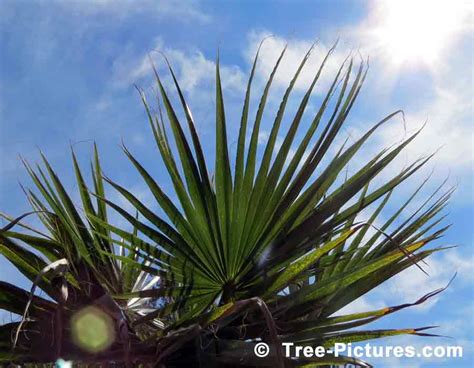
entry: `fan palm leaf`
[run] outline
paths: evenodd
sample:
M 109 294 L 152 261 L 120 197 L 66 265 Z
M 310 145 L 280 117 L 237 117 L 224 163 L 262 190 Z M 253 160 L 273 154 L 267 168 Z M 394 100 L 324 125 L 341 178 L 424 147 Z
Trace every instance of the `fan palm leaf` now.
M 357 140 L 341 146 L 339 138 L 367 75 L 368 63 L 348 58 L 337 71 L 308 126 L 302 124 L 309 102 L 335 46 L 329 50 L 302 98 L 293 117 L 288 117 L 287 107 L 300 74 L 314 47 L 313 45 L 299 65 L 282 98 L 261 157 L 257 153 L 265 108 L 274 79 L 287 48 L 282 51 L 263 89 L 252 128 L 248 121 L 259 50 L 254 59 L 244 99 L 234 167 L 230 156 L 219 56 L 216 62 L 216 117 L 214 174 L 210 175 L 209 164 L 190 109 L 171 65 L 165 58 L 186 122 L 181 122 L 156 68 L 152 66 L 159 93 L 158 114 L 149 104 L 144 92 L 138 88 L 159 153 L 174 189 L 174 193 L 166 193 L 162 186 L 162 178 L 155 178 L 124 144 L 124 153 L 143 180 L 162 212 L 139 200 L 134 193 L 102 173 L 96 148 L 92 172 L 93 190 L 89 189 L 74 155 L 73 160 L 83 211 L 78 210 L 46 159 L 35 169 L 25 162 L 26 167 L 42 198 L 32 191 L 26 191 L 34 211 L 47 229 L 46 234 L 29 231 L 22 218 L 14 220 L 1 231 L 0 252 L 50 297 L 52 301 L 35 296 L 6 283 L 0 284 L 0 307 L 21 315 L 32 298 L 23 330 L 16 324 L 2 326 L 4 360 L 27 361 L 51 361 L 60 357 L 88 362 L 95 360 L 130 364 L 149 363 L 177 366 L 191 365 L 306 366 L 352 363 L 363 367 L 368 364 L 348 358 L 329 356 L 323 359 L 288 359 L 282 355 L 281 341 L 289 341 L 314 346 L 330 346 L 335 342 L 355 342 L 403 334 L 428 335 L 424 327 L 387 330 L 368 330 L 359 328 L 402 309 L 420 304 L 443 291 L 429 292 L 414 302 L 368 312 L 335 316 L 342 308 L 409 267 L 420 267 L 428 256 L 446 248 L 426 246 L 442 236 L 449 226 L 441 226 L 441 214 L 453 191 L 440 193 L 442 186 L 394 229 L 393 225 L 419 193 L 428 179 L 379 227 L 375 226 L 395 195 L 397 188 L 427 163 L 432 156 L 417 159 L 385 181 L 375 180 L 417 136 L 419 131 L 392 147 L 380 149 L 359 169 L 341 181 L 344 172 L 375 132 L 403 112 L 396 111 L 381 119 Z M 63 343 L 54 337 L 54 331 L 69 331 L 71 317 L 90 304 L 97 305 L 113 317 L 116 339 L 98 355 L 85 355 L 67 338 Z M 42 355 L 33 348 L 26 331 L 32 331 L 42 338 L 54 342 L 56 351 Z M 137 212 L 132 215 L 105 195 L 104 181 L 123 196 Z M 65 259 L 69 268 L 60 275 L 42 272 L 51 262 Z M 267 358 L 257 358 L 253 352 L 254 345 L 262 339 L 269 344 L 272 352 Z M 131 227 L 118 227 L 108 219 L 108 208 L 119 214 Z M 53 328 L 42 328 L 49 315 L 59 315 L 64 320 Z M 16 329 L 20 340 L 13 350 L 7 348 L 9 333 Z M 277 144 L 285 117 L 289 119 L 289 126 L 281 144 Z M 367 221 L 360 222 L 361 212 L 371 210 Z M 24 232 L 13 231 L 15 226 L 23 227 Z M 297 146 L 294 139 L 303 137 Z

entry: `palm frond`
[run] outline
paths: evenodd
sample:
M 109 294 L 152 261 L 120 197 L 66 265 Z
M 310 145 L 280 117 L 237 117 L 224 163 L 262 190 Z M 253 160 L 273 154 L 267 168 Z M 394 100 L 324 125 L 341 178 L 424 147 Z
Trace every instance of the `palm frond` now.
M 377 186 L 373 184 L 420 132 L 389 148 L 380 148 L 363 166 L 342 180 L 346 169 L 367 146 L 370 138 L 403 111 L 396 111 L 383 118 L 352 144 L 340 146 L 341 132 L 360 93 L 368 71 L 368 63 L 349 58 L 341 65 L 307 126 L 302 124 L 312 95 L 335 48 L 330 48 L 291 118 L 286 110 L 300 75 L 315 44 L 302 59 L 283 96 L 260 160 L 257 154 L 258 139 L 273 80 L 287 49 L 282 51 L 264 87 L 253 124 L 249 126 L 252 91 L 259 51 L 254 59 L 244 98 L 234 168 L 230 154 L 219 55 L 216 62 L 215 184 L 209 175 L 205 146 L 197 133 L 196 124 L 172 66 L 165 58 L 186 122 L 181 122 L 156 68 L 152 65 L 160 97 L 157 115 L 142 90 L 138 89 L 161 158 L 175 193 L 165 193 L 161 178 L 154 178 L 136 156 L 123 145 L 125 154 L 164 213 L 159 215 L 148 203 L 141 202 L 133 192 L 103 174 L 96 146 L 91 170 L 93 189 L 89 188 L 73 151 L 72 158 L 82 208 L 78 209 L 45 156 L 41 167 L 24 164 L 38 191 L 25 190 L 32 207 L 47 231 L 32 230 L 23 217 L 12 219 L 0 232 L 0 252 L 32 281 L 40 274 L 37 284 L 52 301 L 35 296 L 6 283 L 0 283 L 0 307 L 21 315 L 32 298 L 28 319 L 24 319 L 28 335 L 15 324 L 1 327 L 0 360 L 48 362 L 63 357 L 85 361 L 120 361 L 129 365 L 149 362 L 190 366 L 203 363 L 263 366 L 290 364 L 280 351 L 282 341 L 300 342 L 312 346 L 329 346 L 335 342 L 354 342 L 406 334 L 428 336 L 427 327 L 372 330 L 353 330 L 400 310 L 420 304 L 443 291 L 431 291 L 414 302 L 363 313 L 334 316 L 345 306 L 411 266 L 421 267 L 427 256 L 447 248 L 426 246 L 442 236 L 449 226 L 442 226 L 442 213 L 453 191 L 438 188 L 419 209 L 407 214 L 407 209 L 429 179 L 425 180 L 405 202 L 393 201 L 398 187 L 430 161 L 431 155 L 416 160 Z M 58 336 L 68 336 L 67 321 L 88 305 L 98 306 L 114 320 L 115 339 L 110 347 L 94 356 L 86 354 L 70 340 L 58 341 Z M 292 367 L 352 363 L 359 366 L 371 366 L 349 358 L 328 356 L 323 359 L 291 360 Z M 61 280 L 40 271 L 63 258 L 70 265 Z M 104 191 L 106 183 L 128 201 L 136 213 L 132 214 L 111 200 Z M 274 353 L 263 359 L 256 359 L 252 348 L 261 339 L 272 345 Z M 7 353 L 9 330 L 20 330 L 17 348 Z M 114 211 L 130 225 L 121 228 L 109 220 L 108 210 Z M 41 341 L 54 344 L 54 352 L 38 352 L 32 345 Z M 395 206 L 395 212 L 380 226 L 376 226 L 382 214 Z M 44 326 L 51 315 L 55 316 L 54 328 Z M 287 132 L 281 132 L 284 119 L 290 119 Z M 360 221 L 361 212 L 369 211 L 368 221 Z M 283 133 L 282 145 L 276 142 Z

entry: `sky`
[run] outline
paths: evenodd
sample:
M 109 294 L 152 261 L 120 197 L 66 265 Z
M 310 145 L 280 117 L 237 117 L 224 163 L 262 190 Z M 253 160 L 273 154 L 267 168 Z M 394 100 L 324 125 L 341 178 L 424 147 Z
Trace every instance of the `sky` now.
M 430 172 L 433 189 L 448 176 L 448 184 L 458 187 L 448 208 L 448 222 L 454 224 L 439 244 L 458 246 L 429 260 L 428 277 L 413 267 L 347 307 L 346 311 L 360 311 L 414 301 L 427 292 L 446 285 L 457 271 L 457 277 L 446 291 L 429 303 L 390 316 L 373 325 L 384 328 L 438 325 L 437 333 L 450 338 L 405 337 L 377 342 L 394 345 L 460 345 L 464 347 L 464 357 L 455 361 L 443 359 L 375 360 L 377 367 L 471 367 L 474 362 L 473 226 L 474 222 L 473 151 L 473 59 L 472 4 L 468 1 L 304 1 L 300 0 L 220 1 L 139 0 L 29 1 L 3 0 L 0 4 L 0 188 L 0 210 L 16 216 L 29 210 L 18 183 L 31 184 L 19 160 L 19 154 L 32 162 L 39 161 L 39 150 L 44 152 L 71 191 L 76 191 L 69 151 L 72 144 L 85 168 L 91 156 L 92 142 L 97 141 L 106 174 L 131 189 L 144 201 L 151 196 L 129 165 L 119 147 L 121 140 L 158 176 L 164 174 L 148 128 L 145 114 L 135 89 L 135 83 L 151 94 L 154 89 L 148 55 L 154 59 L 168 86 L 169 79 L 158 51 L 165 53 L 175 69 L 204 141 L 212 142 L 214 123 L 214 79 L 217 48 L 220 54 L 231 153 L 235 153 L 235 140 L 244 92 L 253 57 L 261 40 L 270 35 L 263 45 L 256 75 L 256 90 L 261 89 L 281 49 L 288 43 L 288 52 L 276 77 L 260 139 L 263 143 L 269 132 L 271 113 L 276 111 L 283 92 L 305 52 L 316 41 L 316 47 L 295 88 L 295 96 L 301 95 L 326 51 L 339 39 L 338 45 L 314 94 L 314 107 L 341 63 L 349 54 L 363 58 L 370 57 L 370 71 L 363 90 L 344 130 L 344 138 L 355 139 L 381 118 L 398 109 L 404 109 L 405 121 L 397 119 L 377 133 L 349 171 L 354 170 L 377 150 L 398 142 L 426 122 L 423 132 L 381 179 L 418 157 L 439 150 L 426 168 L 397 191 L 397 195 L 404 199 Z M 0 278 L 27 288 L 29 284 L 4 259 L 0 259 Z M 204 147 L 212 159 L 212 146 Z M 296 109 L 296 96 L 289 109 Z M 163 178 L 165 190 L 172 187 Z M 3 321 L 11 317 L 3 314 Z

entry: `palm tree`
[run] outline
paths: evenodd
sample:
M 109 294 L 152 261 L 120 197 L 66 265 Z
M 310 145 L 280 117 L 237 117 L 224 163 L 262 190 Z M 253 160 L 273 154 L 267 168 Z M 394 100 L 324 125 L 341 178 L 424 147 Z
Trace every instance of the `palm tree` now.
M 402 213 L 429 180 L 425 180 L 404 202 L 396 201 L 397 208 L 379 228 L 374 226 L 396 188 L 428 162 L 431 156 L 418 159 L 378 186 L 372 182 L 419 133 L 374 155 L 359 171 L 341 181 L 339 177 L 375 131 L 402 111 L 395 111 L 373 126 L 353 144 L 336 147 L 337 139 L 366 78 L 368 63 L 348 58 L 340 67 L 308 127 L 300 124 L 310 97 L 334 48 L 329 51 L 304 95 L 280 146 L 277 139 L 291 92 L 312 50 L 305 55 L 285 92 L 262 155 L 256 153 L 264 110 L 272 82 L 286 51 L 285 47 L 271 72 L 260 99 L 252 129 L 249 124 L 251 92 L 259 51 L 255 57 L 245 94 L 234 167 L 229 156 L 219 58 L 216 63 L 216 131 L 214 175 L 209 174 L 208 165 L 195 123 L 171 66 L 167 63 L 186 121 L 181 123 L 154 66 L 159 97 L 158 113 L 148 104 L 144 91 L 139 90 L 160 156 L 173 183 L 175 199 L 163 190 L 159 178 L 154 178 L 124 145 L 123 150 L 148 187 L 164 215 L 139 200 L 134 194 L 102 173 L 96 148 L 92 171 L 93 190 L 89 188 L 73 153 L 73 162 L 83 209 L 76 207 L 47 160 L 35 168 L 24 162 L 40 194 L 24 189 L 34 211 L 15 219 L 5 215 L 9 222 L 0 233 L 0 252 L 34 283 L 30 293 L 6 282 L 0 282 L 0 308 L 23 316 L 20 321 L 0 326 L 0 362 L 45 363 L 61 358 L 78 362 L 120 366 L 280 366 L 319 366 L 350 363 L 360 366 L 370 365 L 354 358 L 333 356 L 291 359 L 285 356 L 281 342 L 329 347 L 336 342 L 356 342 L 404 334 L 433 336 L 418 328 L 371 330 L 359 328 L 402 309 L 422 303 L 443 290 L 432 291 L 413 302 L 365 312 L 337 315 L 339 310 L 410 266 L 422 268 L 421 262 L 429 255 L 446 248 L 425 246 L 441 236 L 448 226 L 442 227 L 440 214 L 453 191 L 442 192 L 441 185 L 419 208 L 401 219 Z M 136 211 L 133 215 L 106 197 L 104 181 L 128 200 Z M 25 216 L 36 214 L 47 229 L 41 232 L 23 223 Z M 130 224 L 130 228 L 114 225 L 106 213 L 111 209 Z M 253 350 L 260 341 L 270 345 L 270 354 L 258 358 Z M 362 210 L 372 211 L 366 222 L 359 221 Z M 47 293 L 48 299 L 34 294 L 36 286 Z M 295 146 L 297 132 L 303 135 L 301 141 Z

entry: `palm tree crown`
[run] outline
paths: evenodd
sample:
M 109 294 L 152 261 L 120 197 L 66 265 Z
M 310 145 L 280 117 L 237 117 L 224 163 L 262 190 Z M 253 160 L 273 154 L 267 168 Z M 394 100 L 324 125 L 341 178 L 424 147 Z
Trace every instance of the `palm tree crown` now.
M 34 283 L 30 293 L 6 282 L 0 282 L 0 308 L 22 315 L 23 319 L 0 327 L 0 362 L 52 362 L 59 358 L 89 363 L 115 363 L 119 365 L 174 366 L 310 366 L 351 363 L 364 367 L 369 364 L 347 357 L 289 359 L 282 354 L 281 342 L 328 347 L 337 342 L 354 342 L 402 334 L 429 335 L 421 328 L 366 330 L 358 328 L 404 308 L 421 303 L 442 291 L 436 290 L 411 303 L 360 313 L 334 315 L 342 308 L 410 266 L 415 266 L 442 247 L 426 249 L 427 244 L 440 237 L 447 228 L 440 225 L 440 215 L 452 191 L 438 194 L 442 186 L 418 209 L 401 220 L 401 215 L 428 180 L 403 202 L 397 201 L 397 209 L 379 228 L 374 225 L 397 187 L 429 161 L 431 156 L 418 159 L 378 186 L 370 184 L 419 133 L 390 148 L 380 150 L 357 171 L 341 182 L 341 174 L 377 129 L 402 112 L 397 110 L 380 121 L 353 143 L 337 147 L 336 142 L 366 78 L 368 63 L 349 58 L 340 66 L 309 125 L 301 125 L 308 101 L 334 48 L 328 52 L 302 98 L 281 144 L 277 144 L 290 94 L 312 50 L 305 55 L 284 94 L 261 158 L 256 154 L 263 114 L 273 80 L 287 49 L 283 49 L 265 85 L 252 126 L 249 122 L 251 93 L 259 52 L 253 62 L 244 100 L 234 166 L 230 162 L 219 58 L 216 63 L 215 165 L 212 178 L 195 122 L 172 68 L 168 66 L 186 122 L 181 122 L 154 67 L 160 102 L 158 114 L 153 112 L 143 91 L 139 90 L 161 159 L 172 182 L 174 194 L 166 193 L 161 185 L 124 145 L 124 152 L 145 183 L 164 214 L 160 214 L 126 188 L 103 174 L 95 147 L 92 169 L 92 188 L 88 186 L 73 152 L 73 163 L 83 208 L 78 209 L 44 156 L 42 166 L 25 165 L 38 191 L 25 190 L 33 210 L 45 226 L 42 232 L 24 224 L 24 215 L 16 219 L 3 215 L 11 222 L 0 231 L 0 252 Z M 105 182 L 127 199 L 136 211 L 133 215 L 106 196 Z M 261 359 L 253 353 L 255 345 L 263 340 L 271 346 L 271 354 Z M 77 322 L 84 316 L 104 322 L 103 334 L 98 334 L 97 327 Z M 131 225 L 121 228 L 108 219 L 112 209 Z M 104 344 L 80 340 L 92 330 L 93 336 L 105 336 Z M 357 216 L 369 208 L 369 219 L 362 223 Z M 45 292 L 49 298 L 34 295 L 36 286 Z M 303 139 L 294 144 L 299 133 Z

